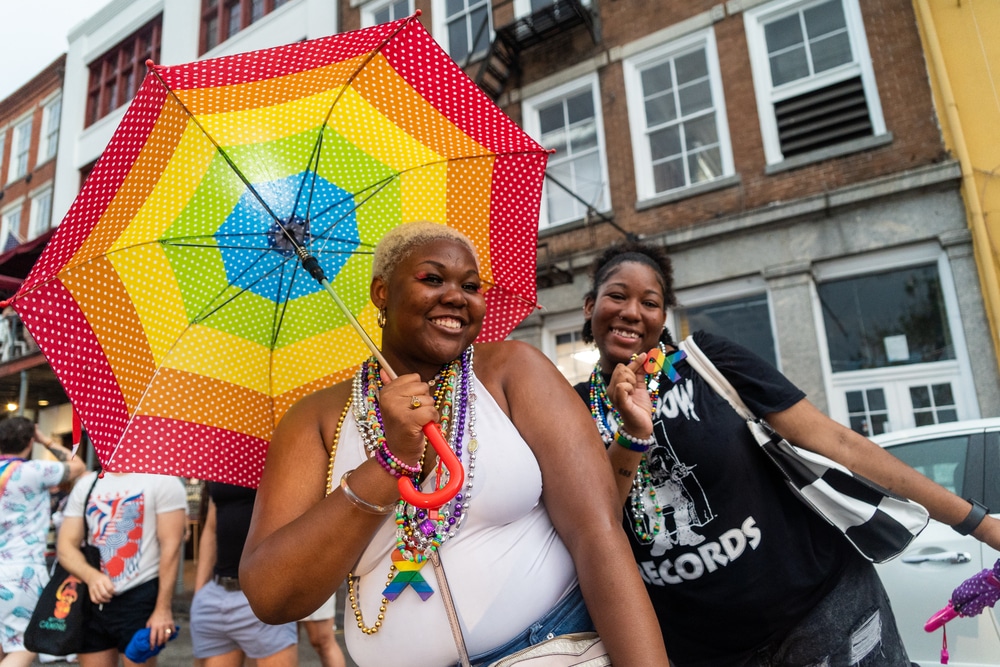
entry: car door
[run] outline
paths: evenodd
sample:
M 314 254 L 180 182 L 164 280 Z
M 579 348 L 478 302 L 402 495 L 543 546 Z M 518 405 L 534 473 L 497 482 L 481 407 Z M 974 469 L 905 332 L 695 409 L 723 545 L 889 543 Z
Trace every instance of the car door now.
M 1000 554 L 971 537 L 958 535 L 951 527 L 932 520 L 928 526 L 898 558 L 877 567 L 888 592 L 901 634 L 911 660 L 924 667 L 941 664 L 942 630 L 926 633 L 922 627 L 932 615 L 946 605 L 955 587 L 967 578 L 992 565 Z M 893 454 L 930 478 L 963 497 L 973 497 L 995 509 L 1000 507 L 1000 457 L 997 431 L 984 432 L 980 427 L 979 431 L 937 435 L 928 438 L 898 441 L 890 439 L 884 446 Z M 953 619 L 946 628 L 951 667 L 1000 666 L 1000 633 L 995 610 L 989 609 L 977 617 Z

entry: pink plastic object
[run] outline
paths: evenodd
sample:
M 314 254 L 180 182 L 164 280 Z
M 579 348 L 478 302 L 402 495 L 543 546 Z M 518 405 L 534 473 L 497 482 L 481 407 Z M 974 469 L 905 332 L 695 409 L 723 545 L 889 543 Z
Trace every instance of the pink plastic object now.
M 947 606 L 935 613 L 925 624 L 924 628 L 926 632 L 932 632 L 941 627 L 946 623 L 958 616 L 958 612 L 953 609 L 950 601 Z
M 423 432 L 449 473 L 449 480 L 443 488 L 425 494 L 418 489 L 411 478 L 404 476 L 399 478 L 398 485 L 401 497 L 408 503 L 416 507 L 427 509 L 441 507 L 455 496 L 464 484 L 464 467 L 444 438 L 439 425 L 433 421 L 423 425 Z

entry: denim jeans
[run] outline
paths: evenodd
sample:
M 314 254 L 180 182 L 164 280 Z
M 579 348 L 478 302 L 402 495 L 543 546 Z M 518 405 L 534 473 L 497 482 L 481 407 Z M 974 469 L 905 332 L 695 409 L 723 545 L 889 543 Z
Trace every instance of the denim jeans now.
M 482 667 L 511 654 L 550 638 L 567 633 L 593 631 L 594 627 L 578 586 L 576 586 L 551 610 L 521 633 L 503 645 L 484 653 L 469 657 L 473 667 Z
M 910 667 L 910 662 L 903 647 L 887 595 L 873 566 L 857 556 L 848 566 L 835 588 L 782 639 L 758 651 L 745 667 Z

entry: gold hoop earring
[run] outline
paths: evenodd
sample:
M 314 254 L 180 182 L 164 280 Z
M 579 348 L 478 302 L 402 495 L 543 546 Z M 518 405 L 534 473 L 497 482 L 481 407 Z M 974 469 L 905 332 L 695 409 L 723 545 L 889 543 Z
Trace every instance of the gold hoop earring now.
M 381 308 L 377 314 L 377 324 L 380 328 L 384 328 L 386 324 L 386 312 L 385 308 Z

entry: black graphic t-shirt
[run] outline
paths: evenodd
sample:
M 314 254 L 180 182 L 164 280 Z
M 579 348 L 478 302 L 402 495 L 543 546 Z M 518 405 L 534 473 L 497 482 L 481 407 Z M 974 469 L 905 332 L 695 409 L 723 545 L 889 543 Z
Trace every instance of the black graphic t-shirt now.
M 783 635 L 832 588 L 845 562 L 853 556 L 848 541 L 793 496 L 732 407 L 683 360 L 674 365 L 681 378 L 673 385 L 663 376 L 654 417 L 655 444 L 645 455 L 656 500 L 645 493 L 643 516 L 635 517 L 630 502 L 626 504 L 624 522 L 638 566 L 659 618 L 671 660 L 684 667 L 743 664 L 737 659 Z M 742 346 L 706 332 L 696 332 L 694 340 L 735 388 L 752 412 L 761 417 L 787 409 L 804 398 L 804 394 L 772 366 Z M 588 382 L 576 385 L 577 392 L 588 401 Z M 644 530 L 634 528 L 637 518 Z M 653 537 L 641 541 L 642 532 Z

